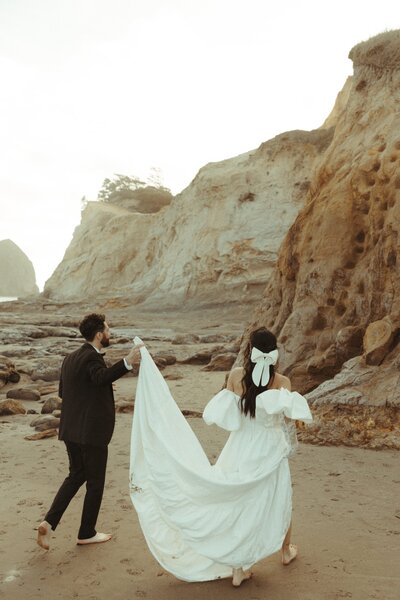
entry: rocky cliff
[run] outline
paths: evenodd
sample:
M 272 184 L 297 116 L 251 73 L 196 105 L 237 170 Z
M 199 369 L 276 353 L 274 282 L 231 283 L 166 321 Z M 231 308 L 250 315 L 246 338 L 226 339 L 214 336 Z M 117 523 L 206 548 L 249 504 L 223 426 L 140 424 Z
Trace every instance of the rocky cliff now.
M 0 241 L 0 296 L 28 296 L 39 292 L 36 282 L 35 272 L 32 263 L 26 255 L 15 243 L 8 239 Z
M 392 340 L 379 360 L 384 364 L 373 369 L 398 370 L 393 361 L 400 318 L 400 266 L 398 262 L 400 214 L 400 31 L 381 34 L 356 46 L 349 52 L 354 64 L 354 74 L 348 91 L 346 104 L 337 110 L 334 136 L 311 180 L 305 204 L 281 245 L 277 267 L 265 290 L 263 301 L 256 311 L 254 324 L 265 324 L 278 333 L 283 347 L 280 367 L 292 378 L 294 386 L 304 391 L 315 388 L 319 383 L 336 375 L 346 361 L 363 353 L 363 337 L 369 324 L 388 317 L 392 328 Z M 366 399 L 365 388 L 361 396 Z
M 198 304 L 234 302 L 252 300 L 261 294 L 275 264 L 280 243 L 304 202 L 312 175 L 332 138 L 333 128 L 309 132 L 295 131 L 280 135 L 255 150 L 231 159 L 203 167 L 190 185 L 161 210 L 147 214 L 121 197 L 113 197 L 112 202 L 89 203 L 62 262 L 45 286 L 45 295 L 54 298 L 80 298 L 107 294 L 128 296 L 132 302 L 143 302 L 150 306 L 176 306 L 192 301 Z
M 44 294 L 48 297 L 63 299 L 83 299 L 95 296 L 115 296 L 125 287 L 141 276 L 143 269 L 143 256 L 144 248 L 150 229 L 154 226 L 159 213 L 170 203 L 172 196 L 168 191 L 148 186 L 145 188 L 137 189 L 128 195 L 122 193 L 109 195 L 105 201 L 86 202 L 82 215 L 81 223 L 75 230 L 71 244 L 67 249 L 62 261 L 45 285 Z

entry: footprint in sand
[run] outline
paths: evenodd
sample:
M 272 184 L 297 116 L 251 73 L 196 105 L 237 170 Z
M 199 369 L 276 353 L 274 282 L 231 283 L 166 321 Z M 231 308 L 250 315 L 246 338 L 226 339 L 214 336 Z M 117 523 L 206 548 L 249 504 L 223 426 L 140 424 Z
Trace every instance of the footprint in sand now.
M 139 569 L 127 569 L 126 571 L 129 575 L 138 576 L 142 574 L 143 572 L 143 570 Z

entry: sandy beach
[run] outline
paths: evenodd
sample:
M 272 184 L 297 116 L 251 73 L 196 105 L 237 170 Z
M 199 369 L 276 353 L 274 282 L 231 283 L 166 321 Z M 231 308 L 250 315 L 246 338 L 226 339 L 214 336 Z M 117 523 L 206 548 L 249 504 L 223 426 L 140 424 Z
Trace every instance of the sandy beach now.
M 179 581 L 162 569 L 152 557 L 143 538 L 128 492 L 129 449 L 132 414 L 117 414 L 116 429 L 110 447 L 107 481 L 98 528 L 114 534 L 110 543 L 89 547 L 78 547 L 75 542 L 82 504 L 83 491 L 73 500 L 53 538 L 50 552 L 45 552 L 36 545 L 36 528 L 66 472 L 66 456 L 62 443 L 53 438 L 32 442 L 23 438 L 33 430 L 29 427 L 29 416 L 1 417 L 1 469 L 2 496 L 0 507 L 1 534 L 0 595 L 8 600 L 51 598 L 55 599 L 78 598 L 85 600 L 120 600 L 139 598 L 174 600 L 213 598 L 244 598 L 254 600 L 334 600 L 344 598 L 356 600 L 398 600 L 400 593 L 400 579 L 397 572 L 400 541 L 400 508 L 397 491 L 400 483 L 397 452 L 303 445 L 291 462 L 294 493 L 294 516 L 293 539 L 299 546 L 299 558 L 287 568 L 281 565 L 279 555 L 274 555 L 255 565 L 253 579 L 234 590 L 229 580 L 190 584 Z M 220 389 L 224 381 L 224 372 L 202 372 L 198 366 L 181 365 L 168 367 L 163 373 L 173 372 L 183 377 L 167 382 L 181 408 L 200 412 L 211 396 Z M 189 422 L 198 436 L 211 461 L 215 460 L 226 439 L 226 434 L 215 426 L 207 427 L 200 418 L 190 418 Z M 125 398 L 134 393 L 137 379 L 126 377 L 116 383 L 116 399 Z

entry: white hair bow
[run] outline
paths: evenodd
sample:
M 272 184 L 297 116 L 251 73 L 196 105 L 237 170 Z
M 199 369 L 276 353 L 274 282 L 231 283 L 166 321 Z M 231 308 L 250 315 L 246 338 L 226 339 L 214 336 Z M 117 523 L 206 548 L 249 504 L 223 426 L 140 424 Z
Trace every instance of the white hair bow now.
M 275 365 L 278 359 L 279 354 L 277 349 L 274 350 L 268 353 L 265 353 L 253 346 L 251 354 L 251 360 L 255 365 L 252 372 L 252 380 L 256 386 L 265 386 L 268 384 L 270 376 L 270 365 Z

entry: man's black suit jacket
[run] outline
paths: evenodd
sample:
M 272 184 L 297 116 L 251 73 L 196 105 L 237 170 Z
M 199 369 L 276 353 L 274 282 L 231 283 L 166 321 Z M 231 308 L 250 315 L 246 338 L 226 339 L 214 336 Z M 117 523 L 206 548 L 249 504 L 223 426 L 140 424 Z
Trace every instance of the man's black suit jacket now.
M 102 353 L 98 353 L 90 343 L 84 343 L 79 349 L 66 356 L 62 364 L 59 388 L 59 395 L 62 399 L 62 403 L 59 432 L 59 439 L 76 443 L 97 446 L 106 446 L 110 441 L 113 433 L 115 422 L 115 409 L 112 382 L 118 379 L 128 371 L 122 359 L 107 369 Z

